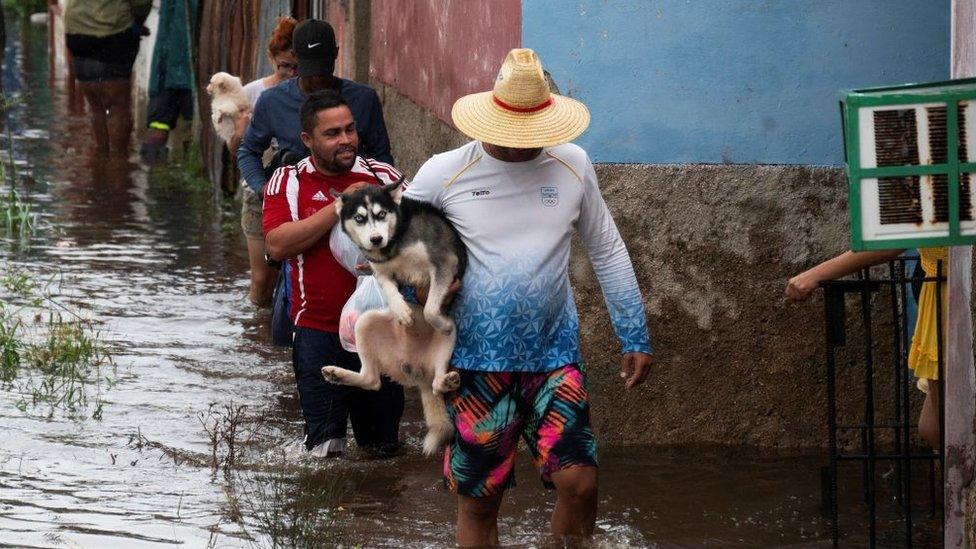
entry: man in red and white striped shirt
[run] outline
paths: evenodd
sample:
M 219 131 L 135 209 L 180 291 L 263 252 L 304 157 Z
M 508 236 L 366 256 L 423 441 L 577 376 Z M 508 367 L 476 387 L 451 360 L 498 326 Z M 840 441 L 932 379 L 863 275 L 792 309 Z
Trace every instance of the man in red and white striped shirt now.
M 401 176 L 391 165 L 358 157 L 358 135 L 353 117 L 347 103 L 334 91 L 313 93 L 301 108 L 302 140 L 312 154 L 295 165 L 278 168 L 265 187 L 263 227 L 267 249 L 271 258 L 290 261 L 291 315 L 296 329 L 293 347 L 293 363 L 305 424 L 305 447 L 316 455 L 339 455 L 345 450 L 346 419 L 351 419 L 357 444 L 391 454 L 398 448 L 398 427 L 403 408 L 403 388 L 385 379 L 380 391 L 374 392 L 328 383 L 321 377 L 320 368 L 331 363 L 357 372 L 361 366 L 357 355 L 343 350 L 338 339 L 339 318 L 343 306 L 355 289 L 356 280 L 331 254 L 328 235 L 338 220 L 331 191 L 348 192 L 366 185 L 392 183 Z

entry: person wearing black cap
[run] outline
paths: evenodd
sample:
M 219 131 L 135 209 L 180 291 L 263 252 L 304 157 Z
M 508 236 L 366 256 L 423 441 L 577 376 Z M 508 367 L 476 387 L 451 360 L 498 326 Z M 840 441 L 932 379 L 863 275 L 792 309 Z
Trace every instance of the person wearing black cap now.
M 390 164 L 394 163 L 392 156 L 381 104 L 375 91 L 370 86 L 334 76 L 334 71 L 338 48 L 333 28 L 325 21 L 310 19 L 297 24 L 293 34 L 293 49 L 298 61 L 298 78 L 292 79 L 264 91 L 255 106 L 251 121 L 237 152 L 238 165 L 247 183 L 258 196 L 271 171 L 262 167 L 262 155 L 275 138 L 282 156 L 289 151 L 297 158 L 305 158 L 309 153 L 300 138 L 301 131 L 299 113 L 302 104 L 312 92 L 328 89 L 336 90 L 349 105 L 358 130 L 361 155 Z

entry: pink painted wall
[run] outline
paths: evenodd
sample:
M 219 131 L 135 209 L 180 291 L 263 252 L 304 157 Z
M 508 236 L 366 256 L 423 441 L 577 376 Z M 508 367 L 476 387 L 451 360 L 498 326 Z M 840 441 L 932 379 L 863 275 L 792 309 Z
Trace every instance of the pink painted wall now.
M 490 90 L 502 62 L 509 49 L 519 47 L 521 40 L 521 0 L 374 0 L 372 4 L 370 51 L 370 73 L 372 77 L 394 88 L 418 104 L 430 110 L 450 124 L 450 110 L 455 100 L 464 94 Z

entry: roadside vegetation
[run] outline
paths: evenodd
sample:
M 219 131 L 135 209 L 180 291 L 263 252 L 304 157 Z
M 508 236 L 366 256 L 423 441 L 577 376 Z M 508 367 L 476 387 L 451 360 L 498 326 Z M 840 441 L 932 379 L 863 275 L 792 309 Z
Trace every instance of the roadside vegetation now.
M 57 300 L 52 289 L 58 285 L 52 278 L 39 285 L 33 275 L 4 262 L 0 268 L 0 389 L 8 393 L 21 412 L 51 417 L 62 412 L 72 417 L 101 419 L 104 407 L 103 393 L 117 384 L 114 365 L 94 323 Z

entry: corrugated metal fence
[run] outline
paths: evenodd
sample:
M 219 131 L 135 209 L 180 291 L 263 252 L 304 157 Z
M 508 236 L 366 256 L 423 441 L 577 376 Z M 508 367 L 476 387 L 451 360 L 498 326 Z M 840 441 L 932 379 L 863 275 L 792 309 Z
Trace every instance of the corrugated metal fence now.
M 255 38 L 259 23 L 259 2 L 247 0 L 217 0 L 202 2 L 199 24 L 200 29 L 197 46 L 197 93 L 199 112 L 203 121 L 209 118 L 203 114 L 210 112 L 210 103 L 205 88 L 212 74 L 222 71 L 241 76 L 242 80 L 247 81 L 253 77 L 256 67 L 254 51 L 256 47 Z M 210 124 L 201 123 L 200 148 L 207 175 L 215 185 L 226 193 L 233 193 L 236 186 L 237 175 L 231 154 L 215 134 Z

